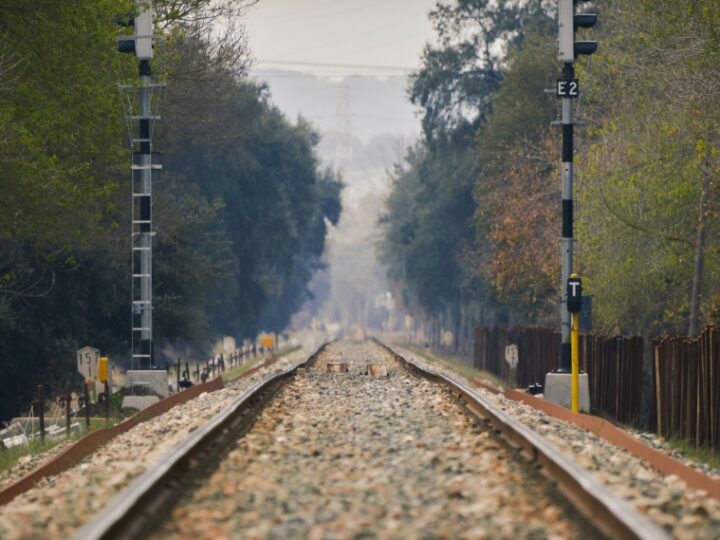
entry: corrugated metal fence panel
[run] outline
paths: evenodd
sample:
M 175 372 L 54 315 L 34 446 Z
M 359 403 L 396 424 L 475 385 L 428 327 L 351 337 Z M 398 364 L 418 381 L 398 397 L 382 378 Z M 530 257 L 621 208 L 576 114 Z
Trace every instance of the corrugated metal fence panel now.
M 716 327 L 707 327 L 696 340 L 683 337 L 665 337 L 654 340 L 654 366 L 655 386 L 654 401 L 657 418 L 657 432 L 665 437 L 675 437 L 689 440 L 699 447 L 720 449 L 720 333 Z
M 512 386 L 527 386 L 536 382 L 543 382 L 546 373 L 556 367 L 559 344 L 559 333 L 543 328 L 531 328 L 515 327 L 511 328 L 497 327 L 483 327 L 479 326 L 475 328 L 474 367 L 490 372 Z M 510 367 L 505 358 L 507 346 L 515 344 L 518 349 L 518 364 L 512 381 L 510 380 L 512 375 Z
M 638 337 L 607 337 L 592 335 L 581 335 L 581 368 L 588 373 L 592 407 L 603 411 L 610 416 L 622 422 L 635 421 L 640 416 L 643 349 L 643 339 Z M 554 330 L 534 327 L 515 327 L 511 328 L 478 326 L 475 330 L 475 353 L 474 364 L 477 368 L 490 372 L 512 386 L 525 387 L 537 382 L 543 383 L 546 374 L 557 367 L 560 345 L 560 333 Z M 512 381 L 510 368 L 505 359 L 505 350 L 510 343 L 518 346 L 518 365 Z

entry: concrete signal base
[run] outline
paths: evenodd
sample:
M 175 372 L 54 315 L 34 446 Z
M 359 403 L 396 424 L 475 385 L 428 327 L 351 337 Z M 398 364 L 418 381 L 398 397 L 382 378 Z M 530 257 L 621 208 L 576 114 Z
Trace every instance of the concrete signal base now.
M 569 409 L 571 408 L 571 374 L 567 373 L 555 373 L 551 372 L 546 375 L 544 390 L 544 398 L 547 400 Z M 588 375 L 582 372 L 579 376 L 579 408 L 581 412 L 590 413 L 590 399 Z

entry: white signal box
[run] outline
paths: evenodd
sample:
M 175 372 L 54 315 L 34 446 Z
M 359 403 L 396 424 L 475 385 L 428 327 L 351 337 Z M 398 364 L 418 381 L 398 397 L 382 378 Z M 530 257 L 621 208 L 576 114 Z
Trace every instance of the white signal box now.
M 575 57 L 574 52 L 574 0 L 559 0 L 558 11 L 559 35 L 559 60 L 562 62 L 573 62 Z
M 136 5 L 139 12 L 135 19 L 135 53 L 138 60 L 149 60 L 153 58 L 153 27 L 152 4 L 149 0 L 136 0 Z

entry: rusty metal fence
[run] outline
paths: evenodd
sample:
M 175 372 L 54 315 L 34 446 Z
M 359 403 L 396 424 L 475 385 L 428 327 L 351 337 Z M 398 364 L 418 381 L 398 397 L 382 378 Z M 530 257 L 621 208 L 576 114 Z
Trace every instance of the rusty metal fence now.
M 686 439 L 699 446 L 720 450 L 720 330 L 714 327 L 707 327 L 699 338 L 664 337 L 653 340 L 654 346 L 653 372 L 654 390 L 654 400 L 658 433 L 667 438 L 674 437 Z
M 641 414 L 644 342 L 642 337 L 608 337 L 589 334 L 580 336 L 581 368 L 588 373 L 591 401 L 592 407 L 623 423 L 638 423 Z
M 582 335 L 580 343 L 581 354 L 580 365 L 582 370 L 588 373 L 592 408 L 601 411 L 621 422 L 631 422 L 639 419 L 642 400 L 641 390 L 643 357 L 643 339 L 639 337 L 609 337 L 593 335 Z M 492 373 L 511 386 L 526 387 L 535 383 L 544 383 L 545 375 L 557 367 L 560 345 L 560 333 L 554 330 L 534 327 L 490 327 L 478 326 L 475 330 L 474 367 Z M 513 369 L 506 358 L 515 356 L 514 352 L 508 355 L 508 346 L 516 346 L 517 365 Z
M 653 360 L 648 370 L 652 377 L 652 386 L 645 386 L 652 408 L 649 422 L 662 437 L 686 439 L 699 447 L 720 449 L 720 329 L 708 326 L 697 339 L 682 337 L 661 337 L 653 340 Z M 641 337 L 609 337 L 594 335 L 582 335 L 580 343 L 581 353 L 581 369 L 588 373 L 592 407 L 623 423 L 631 423 L 640 419 L 643 387 L 643 365 L 644 343 Z M 502 327 L 487 327 L 479 326 L 475 328 L 474 367 L 492 373 L 511 386 L 526 387 L 535 383 L 543 383 L 546 373 L 555 369 L 559 355 L 560 337 L 558 332 L 546 328 Z M 517 358 L 517 364 L 513 369 L 506 359 Z M 515 345 L 515 353 L 508 355 L 508 347 Z
M 558 333 L 550 329 L 533 327 L 490 327 L 478 326 L 475 330 L 475 339 L 473 363 L 475 368 L 490 372 L 511 386 L 526 387 L 537 382 L 544 382 L 545 374 L 556 368 L 559 353 L 560 339 Z M 506 349 L 512 345 L 516 345 L 518 362 L 514 373 L 506 359 Z

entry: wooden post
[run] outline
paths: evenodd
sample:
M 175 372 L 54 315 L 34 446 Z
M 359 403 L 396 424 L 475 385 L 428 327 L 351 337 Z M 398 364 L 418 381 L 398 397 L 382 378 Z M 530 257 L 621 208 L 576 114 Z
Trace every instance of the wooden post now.
M 65 405 L 66 427 L 66 437 L 70 437 L 71 427 L 71 398 L 70 385 L 69 381 L 65 381 Z
M 657 433 L 662 436 L 663 432 L 662 427 L 661 386 L 660 363 L 660 351 L 661 343 L 654 343 L 655 381 L 656 406 L 657 424 Z
M 105 413 L 106 421 L 110 420 L 109 419 L 110 407 L 110 398 L 111 400 L 109 385 L 107 379 L 104 383 L 105 401 Z
M 44 385 L 38 385 L 37 390 L 37 398 L 36 402 L 38 410 L 39 422 L 40 436 L 42 444 L 45 442 L 45 428 L 44 405 Z
M 84 398 L 85 412 L 86 426 L 89 430 L 90 426 L 90 401 L 88 381 L 85 381 L 84 386 Z

